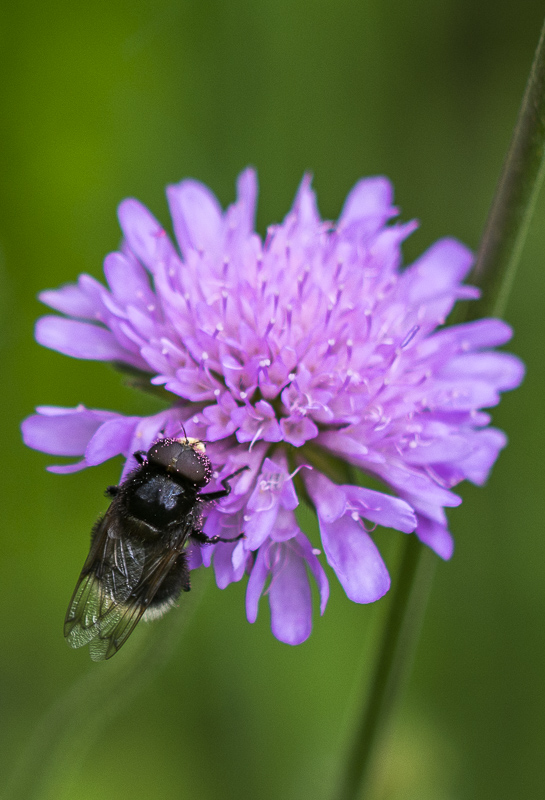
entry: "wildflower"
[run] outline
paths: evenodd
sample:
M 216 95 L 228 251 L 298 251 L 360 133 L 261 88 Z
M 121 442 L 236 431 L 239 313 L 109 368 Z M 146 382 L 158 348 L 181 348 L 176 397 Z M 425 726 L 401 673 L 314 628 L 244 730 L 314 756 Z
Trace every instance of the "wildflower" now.
M 389 575 L 371 535 L 375 524 L 414 534 L 446 560 L 453 550 L 444 509 L 462 501 L 451 489 L 463 479 L 482 485 L 506 440 L 482 409 L 497 405 L 500 391 L 512 389 L 522 381 L 523 367 L 516 357 L 492 349 L 510 340 L 512 330 L 501 320 L 489 319 L 442 328 L 456 300 L 477 298 L 478 290 L 462 283 L 472 264 L 471 253 L 454 239 L 442 238 L 409 267 L 401 268 L 401 245 L 417 223 L 390 223 L 396 215 L 390 182 L 381 177 L 362 180 L 351 190 L 337 224 L 321 221 L 309 177 L 303 178 L 292 209 L 282 223 L 269 228 L 264 243 L 253 230 L 258 182 L 251 168 L 238 177 L 238 201 L 224 212 L 213 194 L 202 184 L 188 179 L 166 190 L 179 251 L 156 219 L 137 200 L 127 199 L 118 208 L 124 238 L 121 250 L 105 257 L 106 287 L 86 274 L 76 284 L 41 293 L 41 300 L 61 314 L 42 317 L 36 325 L 37 342 L 73 357 L 115 362 L 171 394 L 171 406 L 152 417 L 126 417 L 110 411 L 42 407 L 22 424 L 27 445 L 55 455 L 82 457 L 75 464 L 50 467 L 55 472 L 70 472 L 92 466 L 120 454 L 126 459 L 122 477 L 137 465 L 132 453 L 149 448 L 158 437 L 186 435 L 204 440 L 218 480 L 247 465 L 226 499 L 208 509 L 204 533 L 231 539 L 243 531 L 245 538 L 192 551 L 191 567 L 213 563 L 220 588 L 248 574 L 247 613 L 250 622 L 256 619 L 259 598 L 267 583 L 273 632 L 278 639 L 295 645 L 308 637 L 311 629 L 310 572 L 318 584 L 323 612 L 328 599 L 328 583 L 317 551 L 299 527 L 295 513 L 302 490 L 317 511 L 324 554 L 350 599 L 362 603 L 374 602 L 389 589 Z M 332 463 L 355 467 L 385 484 L 384 492 L 355 485 L 348 470 L 343 485 L 333 480 Z

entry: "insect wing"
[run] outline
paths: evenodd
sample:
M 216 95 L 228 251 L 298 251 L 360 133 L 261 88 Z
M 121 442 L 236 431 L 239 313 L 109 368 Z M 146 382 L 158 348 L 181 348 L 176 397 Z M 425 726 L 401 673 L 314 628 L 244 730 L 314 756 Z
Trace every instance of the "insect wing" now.
M 122 647 L 151 603 L 161 584 L 176 562 L 179 555 L 178 551 L 168 551 L 154 559 L 150 559 L 146 564 L 139 583 L 125 602 L 115 604 L 97 623 L 94 636 L 90 643 L 90 654 L 94 662 L 110 658 Z
M 123 536 L 114 499 L 108 511 L 95 527 L 90 551 L 75 589 L 65 618 L 64 633 L 69 645 L 75 648 L 83 646 L 97 636 L 104 621 L 118 606 L 126 601 L 141 578 L 145 562 L 145 552 L 142 545 Z

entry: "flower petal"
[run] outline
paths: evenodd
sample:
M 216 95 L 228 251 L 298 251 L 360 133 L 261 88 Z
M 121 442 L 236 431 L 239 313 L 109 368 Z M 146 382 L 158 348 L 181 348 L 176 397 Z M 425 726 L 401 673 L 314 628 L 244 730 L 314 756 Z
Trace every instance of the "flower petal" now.
M 314 438 L 318 435 L 318 429 L 314 422 L 307 417 L 292 414 L 289 418 L 283 417 L 280 421 L 280 427 L 284 440 L 295 447 L 302 447 L 307 440 Z
M 306 174 L 303 178 L 296 195 L 293 206 L 293 212 L 295 213 L 297 222 L 297 228 L 300 235 L 302 231 L 309 230 L 316 230 L 320 222 L 317 206 L 315 192 L 311 189 L 312 175 Z
M 254 550 L 260 547 L 270 535 L 276 520 L 279 508 L 278 503 L 276 503 L 269 508 L 247 513 L 245 517 L 244 530 L 247 546 L 250 550 Z
M 206 186 L 194 180 L 184 180 L 178 184 L 167 186 L 167 196 L 176 237 L 182 252 L 186 256 L 192 250 L 199 252 L 210 250 L 215 252 L 220 243 L 220 239 L 223 227 L 223 217 L 222 210 L 215 196 Z
M 334 570 L 349 599 L 359 603 L 368 603 L 377 600 L 387 592 L 390 586 L 389 574 L 376 546 L 365 530 L 349 516 L 344 516 L 333 522 L 320 521 L 320 528 L 323 546 L 328 562 Z
M 80 275 L 77 284 L 68 284 L 56 290 L 47 290 L 40 293 L 39 298 L 41 302 L 64 314 L 81 319 L 94 319 L 101 318 L 102 309 L 101 295 L 104 291 L 104 287 L 97 281 L 89 275 Z
M 317 470 L 304 470 L 303 478 L 308 492 L 317 510 L 319 517 L 326 522 L 332 522 L 340 518 L 345 512 L 347 499 L 344 488 L 332 482 Z
M 452 555 L 454 547 L 453 539 L 446 526 L 442 524 L 418 514 L 418 525 L 416 530 L 416 534 L 421 541 L 435 551 L 439 556 L 445 560 L 449 560 Z
M 128 452 L 134 434 L 134 430 L 141 418 L 135 417 L 117 417 L 103 423 L 90 440 L 85 450 L 85 457 L 88 465 L 94 466 L 118 455 Z
M 415 263 L 404 272 L 400 280 L 403 291 L 408 293 L 406 299 L 408 303 L 419 304 L 428 301 L 453 290 L 465 278 L 472 266 L 474 258 L 470 250 L 453 238 L 444 238 L 433 244 Z
M 483 353 L 467 353 L 455 357 L 444 363 L 438 374 L 442 378 L 448 378 L 459 381 L 473 378 L 480 382 L 485 382 L 497 390 L 505 391 L 513 389 L 519 386 L 524 376 L 525 369 L 521 361 L 509 353 L 485 352 Z
M 292 645 L 298 645 L 308 638 L 312 629 L 312 616 L 311 593 L 304 561 L 300 556 L 287 545 L 279 545 L 282 549 L 282 557 L 278 566 L 274 571 L 268 593 L 271 612 L 271 626 L 274 636 L 282 642 Z
M 329 583 L 325 572 L 320 562 L 317 557 L 318 551 L 314 549 L 307 538 L 303 533 L 299 532 L 297 535 L 296 540 L 311 571 L 318 585 L 320 596 L 320 612 L 323 616 L 329 597 Z
M 234 550 L 239 546 L 240 542 L 235 542 L 231 543 L 218 543 L 214 548 L 213 561 L 217 587 L 224 590 L 230 583 L 240 581 L 244 574 L 245 570 L 245 563 L 243 560 L 236 568 L 233 563 L 233 558 Z
M 248 168 L 239 175 L 237 182 L 237 194 L 238 198 L 236 203 L 237 215 L 236 222 L 240 228 L 240 232 L 248 236 L 252 234 L 254 230 L 258 188 L 257 183 L 257 176 L 255 170 L 251 168 Z
M 362 517 L 385 527 L 390 527 L 408 533 L 414 531 L 417 523 L 415 514 L 411 506 L 405 501 L 387 494 L 362 487 L 346 485 L 342 487 L 346 493 L 349 503 L 355 507 Z
M 376 230 L 389 218 L 398 212 L 392 205 L 393 197 L 393 187 L 388 179 L 379 176 L 360 180 L 350 192 L 345 202 L 339 221 L 339 229 L 346 229 L 354 223 L 360 225 L 364 223 L 368 228 L 370 232 Z
M 428 358 L 438 352 L 443 358 L 455 347 L 457 352 L 464 352 L 503 345 L 512 338 L 512 328 L 500 319 L 482 319 L 471 322 L 443 328 L 424 339 L 421 339 L 417 347 L 417 353 L 420 358 Z
M 41 407 L 37 408 L 38 414 L 29 417 L 23 421 L 22 426 L 23 439 L 26 445 L 40 451 L 59 456 L 74 456 L 83 455 L 90 440 L 99 428 L 108 420 L 115 416 L 112 412 L 93 411 L 80 406 L 72 409 Z
M 128 246 L 132 252 L 151 272 L 155 272 L 158 265 L 167 260 L 176 259 L 176 254 L 173 246 L 164 229 L 146 207 L 134 199 L 130 198 L 123 201 L 118 208 L 118 218 Z
M 76 472 L 81 471 L 89 466 L 85 459 L 74 464 L 64 465 L 50 465 L 46 467 L 47 471 L 52 473 L 59 474 L 71 474 Z
M 266 547 L 258 549 L 255 561 L 251 571 L 247 586 L 246 597 L 246 610 L 247 618 L 250 623 L 254 623 L 257 618 L 259 601 L 269 572 L 269 568 L 266 562 Z
M 457 465 L 463 472 L 463 476 L 468 480 L 477 485 L 483 485 L 487 479 L 490 471 L 496 460 L 501 449 L 505 447 L 507 443 L 507 438 L 503 432 L 494 428 L 474 432 L 471 441 L 472 445 L 471 449 L 464 459 Z
M 112 332 L 103 327 L 92 324 L 54 316 L 44 316 L 37 321 L 35 332 L 35 338 L 40 344 L 75 358 L 112 361 L 117 360 L 134 362 L 134 357 L 128 351 L 121 347 Z
M 112 293 L 118 302 L 126 306 L 137 303 L 146 307 L 157 302 L 150 285 L 148 275 L 142 266 L 136 260 L 128 258 L 120 252 L 109 253 L 104 262 L 104 272 Z

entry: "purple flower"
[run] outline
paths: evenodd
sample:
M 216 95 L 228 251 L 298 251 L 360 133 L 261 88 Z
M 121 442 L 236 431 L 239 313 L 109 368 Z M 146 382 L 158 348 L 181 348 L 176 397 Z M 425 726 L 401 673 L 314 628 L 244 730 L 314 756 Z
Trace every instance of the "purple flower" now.
M 259 598 L 267 584 L 274 636 L 292 645 L 307 639 L 311 629 L 310 573 L 318 583 L 323 613 L 328 597 L 328 582 L 316 551 L 297 523 L 298 487 L 316 507 L 325 557 L 351 599 L 365 604 L 381 597 L 389 588 L 389 575 L 371 535 L 376 524 L 415 534 L 445 559 L 453 550 L 444 509 L 462 502 L 451 489 L 463 479 L 482 485 L 506 440 L 481 409 L 497 405 L 500 392 L 518 386 L 524 371 L 517 357 L 492 349 L 510 340 L 512 330 L 500 320 L 490 319 L 442 328 L 456 300 L 477 298 L 478 290 L 462 284 L 473 262 L 470 251 L 453 239 L 441 239 L 412 265 L 401 268 L 401 245 L 417 223 L 393 224 L 392 187 L 384 177 L 361 180 L 350 193 L 337 224 L 321 221 L 309 177 L 303 179 L 291 211 L 280 225 L 271 226 L 263 243 L 253 228 L 258 182 L 250 168 L 239 177 L 237 202 L 223 212 L 215 196 L 202 184 L 188 179 L 167 189 L 178 250 L 155 218 L 136 199 L 125 200 L 118 209 L 124 245 L 105 259 L 106 286 L 83 274 L 76 284 L 41 293 L 41 300 L 63 316 L 49 315 L 37 321 L 36 338 L 42 344 L 73 357 L 111 361 L 148 376 L 149 382 L 171 394 L 171 407 L 152 417 L 127 417 L 108 411 L 42 407 L 22 424 L 27 445 L 57 455 L 82 457 L 76 464 L 49 468 L 63 473 L 95 465 L 120 453 L 126 459 L 123 475 L 136 466 L 133 455 L 161 437 L 187 435 L 204 440 L 218 480 L 246 465 L 227 499 L 209 508 L 204 529 L 209 536 L 235 537 L 243 530 L 246 538 L 191 551 L 191 566 L 214 563 L 218 585 L 222 588 L 248 574 L 247 619 L 256 619 Z M 389 494 L 354 484 L 350 466 L 381 480 Z M 347 468 L 343 486 L 332 481 L 331 463 Z

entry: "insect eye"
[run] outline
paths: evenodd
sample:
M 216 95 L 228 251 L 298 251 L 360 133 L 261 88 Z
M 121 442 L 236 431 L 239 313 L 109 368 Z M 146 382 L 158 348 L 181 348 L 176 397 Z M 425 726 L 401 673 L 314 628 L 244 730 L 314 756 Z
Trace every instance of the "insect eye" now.
M 156 443 L 148 452 L 148 461 L 167 470 L 169 473 L 179 475 L 198 485 L 205 485 L 209 481 L 211 473 L 210 461 L 204 452 L 197 452 L 189 442 L 164 439 Z

